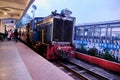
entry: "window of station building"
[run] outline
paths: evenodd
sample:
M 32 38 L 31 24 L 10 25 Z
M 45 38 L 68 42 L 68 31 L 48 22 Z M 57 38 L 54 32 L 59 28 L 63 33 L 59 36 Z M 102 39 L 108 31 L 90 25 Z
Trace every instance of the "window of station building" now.
M 99 26 L 95 26 L 95 31 L 94 36 L 100 36 L 101 32 L 101 28 Z
M 93 29 L 90 27 L 88 29 L 88 36 L 92 36 Z
M 111 28 L 108 28 L 107 35 L 109 37 L 111 37 L 112 32 Z
M 88 29 L 86 27 L 84 31 L 85 36 L 89 35 L 88 34 Z
M 112 28 L 112 36 L 120 38 L 120 28 L 119 27 L 117 28 Z
M 101 28 L 101 36 L 106 36 L 106 26 L 105 28 Z
M 94 32 L 95 28 L 94 26 L 90 26 L 90 31 L 91 35 L 89 36 L 94 36 L 95 30 Z
M 76 35 L 81 36 L 83 36 L 83 28 L 82 27 L 78 27 L 76 30 Z

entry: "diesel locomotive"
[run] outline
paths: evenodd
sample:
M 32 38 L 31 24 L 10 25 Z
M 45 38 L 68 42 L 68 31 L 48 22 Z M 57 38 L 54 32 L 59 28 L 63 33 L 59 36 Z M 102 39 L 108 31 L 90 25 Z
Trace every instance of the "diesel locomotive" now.
M 31 23 L 27 25 L 26 30 L 26 40 L 27 44 L 29 44 L 34 50 L 38 52 L 38 54 L 39 54 L 45 57 L 46 59 L 51 60 L 62 58 L 63 59 L 68 59 L 74 57 L 74 54 L 75 48 L 72 42 L 73 42 L 73 37 L 74 33 L 73 32 L 75 21 L 75 17 L 72 17 L 70 16 L 71 12 L 67 10 L 63 10 L 61 13 L 61 14 L 56 13 L 56 11 L 52 12 L 52 14 L 48 16 L 43 18 L 43 19 L 36 22 L 35 20 L 31 22 Z

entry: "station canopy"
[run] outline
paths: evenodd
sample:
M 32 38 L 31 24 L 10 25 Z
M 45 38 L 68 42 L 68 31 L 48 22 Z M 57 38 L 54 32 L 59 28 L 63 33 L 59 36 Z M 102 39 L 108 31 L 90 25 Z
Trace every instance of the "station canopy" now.
M 21 17 L 25 14 L 27 10 L 34 1 L 35 0 L 0 0 L 0 19 L 9 19 L 7 18 L 16 19 L 21 19 Z

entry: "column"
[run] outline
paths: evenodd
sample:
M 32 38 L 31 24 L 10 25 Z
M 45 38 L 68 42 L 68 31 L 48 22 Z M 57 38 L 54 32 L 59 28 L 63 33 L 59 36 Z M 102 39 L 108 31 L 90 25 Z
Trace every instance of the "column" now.
M 108 34 L 108 27 L 110 27 L 109 23 L 108 25 L 107 23 L 106 30 L 106 35 L 105 42 L 107 42 Z
M 112 27 L 109 29 L 111 29 L 110 32 L 110 43 L 112 40 Z
M 2 20 L 0 18 L 0 32 L 3 32 L 1 31 L 2 29 Z
M 93 26 L 93 40 L 92 40 L 94 43 L 95 34 L 94 36 L 95 32 L 95 27 L 97 26 Z

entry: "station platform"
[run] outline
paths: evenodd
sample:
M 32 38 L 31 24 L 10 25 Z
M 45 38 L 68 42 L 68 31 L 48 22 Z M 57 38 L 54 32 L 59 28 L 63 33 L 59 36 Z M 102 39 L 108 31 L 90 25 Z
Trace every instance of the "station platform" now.
M 0 42 L 0 80 L 75 80 L 67 74 L 61 70 L 45 59 L 32 50 L 28 47 L 22 43 L 21 42 L 17 42 L 17 43 L 13 41 L 2 41 L 4 42 Z

